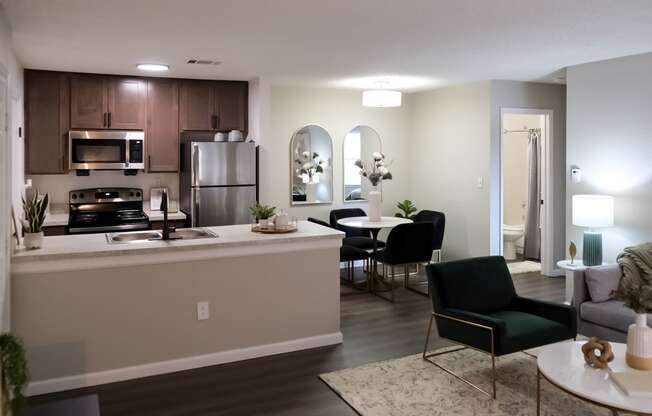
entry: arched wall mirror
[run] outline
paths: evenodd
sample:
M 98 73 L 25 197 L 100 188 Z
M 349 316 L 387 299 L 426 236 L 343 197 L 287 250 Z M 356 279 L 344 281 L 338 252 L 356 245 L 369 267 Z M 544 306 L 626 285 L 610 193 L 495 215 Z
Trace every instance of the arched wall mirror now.
M 291 205 L 332 203 L 333 197 L 332 143 L 331 137 L 325 129 L 316 125 L 306 125 L 295 132 L 291 138 L 290 147 L 291 193 Z
M 371 185 L 368 180 L 364 180 L 360 175 L 360 170 L 354 163 L 360 159 L 364 160 L 371 159 L 373 152 L 382 152 L 382 148 L 381 139 L 378 133 L 371 127 L 364 125 L 360 125 L 355 127 L 347 133 L 344 140 L 343 147 L 343 193 L 343 202 L 357 202 L 366 201 L 368 194 L 371 189 Z

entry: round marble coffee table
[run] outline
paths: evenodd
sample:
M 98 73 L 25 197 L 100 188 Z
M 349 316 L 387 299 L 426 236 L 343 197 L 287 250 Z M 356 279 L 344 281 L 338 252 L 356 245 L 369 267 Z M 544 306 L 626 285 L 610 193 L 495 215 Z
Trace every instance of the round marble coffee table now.
M 557 387 L 573 396 L 596 405 L 610 409 L 616 415 L 620 412 L 632 413 L 638 415 L 652 415 L 652 398 L 642 397 L 631 397 L 621 390 L 609 376 L 609 370 L 595 369 L 585 364 L 584 357 L 580 347 L 586 342 L 574 341 L 567 341 L 545 346 L 538 355 L 537 362 L 538 369 L 537 376 L 537 415 L 540 415 L 541 406 L 540 381 L 542 377 Z M 609 365 L 612 371 L 634 371 L 627 366 L 625 359 L 626 345 L 621 343 L 611 343 L 616 358 Z

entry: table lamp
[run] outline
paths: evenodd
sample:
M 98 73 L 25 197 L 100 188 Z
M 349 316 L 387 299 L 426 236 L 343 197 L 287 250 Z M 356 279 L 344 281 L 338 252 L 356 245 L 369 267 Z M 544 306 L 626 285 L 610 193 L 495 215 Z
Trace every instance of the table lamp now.
M 573 225 L 583 227 L 589 227 L 589 230 L 584 232 L 583 239 L 583 263 L 587 266 L 602 265 L 602 233 L 594 230 L 594 228 L 613 226 L 614 220 L 614 200 L 612 196 L 602 195 L 573 195 L 572 200 L 572 221 Z

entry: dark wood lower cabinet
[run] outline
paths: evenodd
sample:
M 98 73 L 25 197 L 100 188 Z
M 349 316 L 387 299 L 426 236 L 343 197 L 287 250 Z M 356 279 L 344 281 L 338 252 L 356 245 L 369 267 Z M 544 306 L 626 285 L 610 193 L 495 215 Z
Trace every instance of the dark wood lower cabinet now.
M 48 226 L 42 228 L 43 232 L 44 232 L 44 236 L 57 236 L 66 235 L 67 233 L 67 226 Z
M 172 220 L 168 221 L 169 225 L 174 227 L 177 228 L 186 228 L 186 221 L 184 220 Z M 152 221 L 150 222 L 152 230 L 162 230 L 163 226 L 163 221 Z

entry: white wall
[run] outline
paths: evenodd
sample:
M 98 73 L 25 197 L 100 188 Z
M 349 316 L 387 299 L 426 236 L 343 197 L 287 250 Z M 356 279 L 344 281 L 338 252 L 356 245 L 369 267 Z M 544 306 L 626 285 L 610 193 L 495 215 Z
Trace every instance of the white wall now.
M 0 71 L 6 76 L 8 84 L 8 130 L 7 135 L 8 141 L 0 144 L 0 152 L 3 156 L 0 160 L 0 174 L 1 178 L 0 189 L 0 214 L 1 221 L 6 225 L 8 221 L 8 214 L 12 200 L 19 208 L 16 199 L 20 200 L 19 193 L 23 180 L 22 171 L 23 149 L 22 139 L 18 138 L 18 132 L 16 127 L 22 125 L 23 113 L 22 101 L 23 97 L 23 75 L 22 68 L 15 55 L 11 43 L 11 29 L 2 6 L 0 4 Z M 8 271 L 9 257 L 8 252 L 4 249 L 0 249 L 0 332 L 9 330 L 9 301 L 8 297 L 9 289 Z M 10 237 L 5 225 L 0 230 L 0 237 L 5 243 L 1 247 L 11 247 Z
M 344 137 L 354 126 L 367 125 L 375 129 L 380 135 L 384 152 L 389 160 L 395 160 L 390 169 L 395 178 L 383 184 L 383 214 L 393 215 L 396 201 L 411 197 L 407 191 L 408 178 L 409 100 L 398 108 L 362 108 L 360 91 L 324 88 L 274 87 L 271 90 L 271 113 L 269 130 L 264 129 L 260 141 L 260 196 L 261 202 L 284 210 L 299 218 L 311 216 L 326 220 L 331 209 L 342 207 L 361 207 L 366 210 L 368 203 L 343 203 L 343 177 L 342 154 Z M 308 124 L 317 124 L 326 129 L 333 140 L 333 204 L 294 206 L 290 208 L 290 140 L 296 129 Z
M 615 227 L 603 230 L 604 261 L 613 262 L 624 247 L 643 242 L 652 241 L 652 137 L 652 53 L 639 55 L 570 67 L 567 72 L 568 98 L 568 129 L 567 152 L 567 208 L 566 212 L 567 232 L 567 241 L 576 241 L 581 251 L 582 229 L 571 225 L 571 195 L 582 193 L 593 193 L 615 195 Z M 583 183 L 572 184 L 568 173 L 574 164 L 582 169 Z
M 554 208 L 552 227 L 554 229 L 553 256 L 543 268 L 552 271 L 557 260 L 565 259 L 565 202 L 563 197 L 565 190 L 564 166 L 566 143 L 566 89 L 565 85 L 511 81 L 491 81 L 491 88 L 491 204 L 491 252 L 495 254 L 499 253 L 500 247 L 502 220 L 500 214 L 500 143 L 502 134 L 500 124 L 500 116 L 501 108 L 523 108 L 553 110 L 553 168 L 554 176 L 552 184 L 556 198 L 553 202 Z
M 486 81 L 413 94 L 410 98 L 412 107 L 409 149 L 409 196 L 419 208 L 441 211 L 446 214 L 446 226 L 443 255 L 446 260 L 474 256 L 488 255 L 489 251 L 489 194 L 488 190 L 490 139 L 490 82 Z M 484 178 L 485 186 L 481 189 L 476 186 L 479 176 Z

